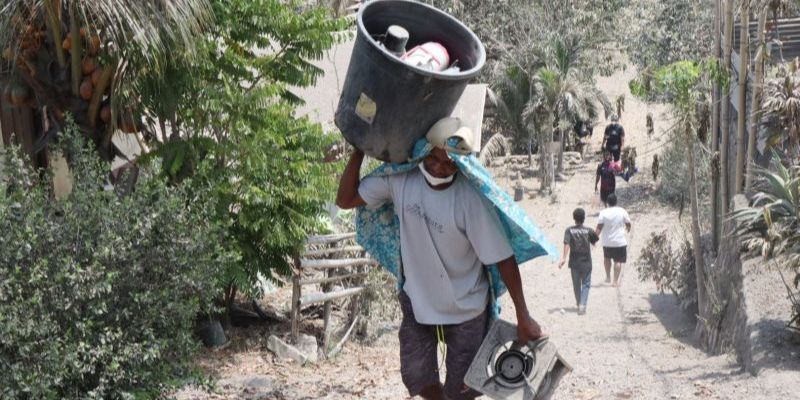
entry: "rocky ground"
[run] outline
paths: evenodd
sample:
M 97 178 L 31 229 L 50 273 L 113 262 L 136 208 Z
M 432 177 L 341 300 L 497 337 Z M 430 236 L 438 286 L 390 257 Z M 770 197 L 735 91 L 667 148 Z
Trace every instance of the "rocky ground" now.
M 619 204 L 629 210 L 633 223 L 629 258 L 620 289 L 605 284 L 601 261 L 602 249 L 594 250 L 595 267 L 587 315 L 576 314 L 568 269 L 559 270 L 551 260 L 541 258 L 523 265 L 521 269 L 528 304 L 534 317 L 539 320 L 575 370 L 562 381 L 555 399 L 798 399 L 797 387 L 800 377 L 797 346 L 776 339 L 773 362 L 765 366 L 757 378 L 742 372 L 731 355 L 710 356 L 696 348 L 691 337 L 695 323 L 678 308 L 672 295 L 659 294 L 652 282 L 640 282 L 633 264 L 650 234 L 668 229 L 673 235 L 680 235 L 680 221 L 675 210 L 660 205 L 651 195 L 654 185 L 648 168 L 653 156 L 667 140 L 663 131 L 669 123 L 656 123 L 656 135 L 651 142 L 645 135 L 645 114 L 651 111 L 658 121 L 666 121 L 663 107 L 648 106 L 635 100 L 626 88 L 634 72 L 629 69 L 598 82 L 610 99 L 626 93 L 626 109 L 621 118 L 630 143 L 638 148 L 640 172 L 630 183 L 618 181 Z M 396 320 L 379 326 L 379 334 L 368 342 L 350 341 L 336 358 L 304 366 L 292 361 L 278 359 L 267 349 L 266 338 L 271 333 L 286 333 L 287 326 L 278 324 L 234 333 L 233 344 L 220 350 L 206 350 L 197 362 L 217 380 L 217 388 L 210 392 L 188 387 L 173 396 L 182 399 L 268 398 L 273 399 L 400 399 L 408 397 L 400 380 Z M 526 196 L 520 204 L 547 234 L 551 241 L 559 245 L 565 228 L 571 224 L 571 211 L 580 206 L 587 210 L 587 224 L 594 226 L 601 205 L 592 190 L 597 157 L 593 155 L 571 169 L 567 181 L 559 182 L 553 195 L 541 196 L 533 189 L 539 186 L 535 179 L 525 180 Z M 502 318 L 513 321 L 513 309 L 510 300 L 506 295 Z M 273 294 L 272 303 L 282 308 L 288 300 L 286 292 Z M 595 129 L 592 148 L 599 148 L 603 129 Z M 507 179 L 501 182 L 511 191 L 515 182 Z M 772 283 L 768 287 L 783 288 Z

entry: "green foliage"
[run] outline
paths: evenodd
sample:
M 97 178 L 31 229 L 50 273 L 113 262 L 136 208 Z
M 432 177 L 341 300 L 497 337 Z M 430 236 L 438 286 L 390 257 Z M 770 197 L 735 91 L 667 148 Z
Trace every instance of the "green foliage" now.
M 630 8 L 632 14 L 628 25 L 634 28 L 626 31 L 627 38 L 625 43 L 635 44 L 627 47 L 626 52 L 631 60 L 640 70 L 660 68 L 681 60 L 693 59 L 697 60 L 712 56 L 713 36 L 712 32 L 714 8 L 710 3 L 693 0 L 647 0 L 645 4 Z
M 217 288 L 215 269 L 228 262 L 219 240 L 223 232 L 205 215 L 206 207 L 201 193 L 191 193 L 183 188 L 170 188 L 149 173 L 141 175 L 136 190 L 122 197 L 118 192 L 103 189 L 107 173 L 97 154 L 80 141 L 74 127 L 69 128 L 64 145 L 75 177 L 70 197 L 56 202 L 38 180 L 40 175 L 26 167 L 17 150 L 7 150 L 2 156 L 4 177 L 0 189 L 0 298 L 0 397 L 11 399 L 114 399 L 155 396 L 167 382 L 187 372 L 186 361 L 196 347 L 191 328 L 199 311 L 211 311 L 206 296 Z
M 744 238 L 746 247 L 752 251 L 767 257 L 780 257 L 788 267 L 800 272 L 800 166 L 785 167 L 778 157 L 774 154 L 771 169 L 755 168 L 757 180 L 754 186 L 754 194 L 750 206 L 733 212 L 731 217 L 735 223 L 734 233 Z
M 659 172 L 660 178 L 656 191 L 660 200 L 683 210 L 688 209 L 689 203 L 689 191 L 690 181 L 687 158 L 687 148 L 685 136 L 676 131 L 671 131 L 667 137 L 668 141 L 661 151 L 659 158 L 660 167 Z M 698 197 L 702 201 L 709 198 L 711 187 L 711 155 L 700 146 L 694 146 L 695 155 Z
M 326 201 L 332 199 L 337 165 L 323 163 L 325 152 L 336 139 L 324 133 L 319 125 L 294 115 L 294 107 L 302 101 L 292 92 L 292 88 L 312 85 L 323 72 L 311 62 L 343 37 L 347 25 L 344 20 L 331 18 L 324 9 L 301 7 L 300 2 L 273 0 L 211 0 L 214 21 L 190 62 L 176 58 L 169 74 L 172 78 L 167 86 L 154 82 L 144 105 L 154 113 L 152 124 L 168 125 L 169 137 L 162 141 L 152 137 L 149 142 L 155 149 L 144 159 L 161 160 L 164 174 L 175 184 L 188 177 L 212 196 L 216 212 L 213 218 L 228 228 L 224 245 L 238 254 L 239 262 L 221 271 L 230 287 L 252 292 L 256 291 L 259 274 L 269 278 L 290 273 L 290 258 L 297 254 L 307 234 L 324 229 L 321 219 Z M 228 291 L 228 301 L 236 291 Z
M 693 315 L 697 313 L 698 306 L 697 301 L 697 283 L 695 277 L 695 265 L 691 243 L 687 240 L 682 240 L 678 249 L 673 248 L 672 243 L 666 231 L 659 233 L 652 233 L 641 253 L 636 265 L 640 280 L 644 282 L 650 280 L 654 281 L 659 292 L 664 293 L 667 289 L 676 296 L 679 306 L 685 311 Z
M 628 6 L 630 0 L 572 0 L 557 2 L 537 0 L 507 0 L 501 1 L 467 0 L 458 1 L 444 0 L 423 0 L 450 13 L 470 27 L 483 42 L 487 49 L 489 81 L 493 81 L 509 64 L 510 59 L 524 65 L 532 63 L 527 61 L 537 57 L 532 50 L 539 45 L 547 46 L 560 41 L 565 49 L 571 49 L 565 53 L 578 57 L 573 59 L 590 78 L 597 72 L 609 73 L 618 66 L 612 59 L 613 49 L 607 45 L 615 42 L 622 37 L 623 30 L 609 28 L 625 25 L 622 11 Z M 494 68 L 499 63 L 501 68 Z

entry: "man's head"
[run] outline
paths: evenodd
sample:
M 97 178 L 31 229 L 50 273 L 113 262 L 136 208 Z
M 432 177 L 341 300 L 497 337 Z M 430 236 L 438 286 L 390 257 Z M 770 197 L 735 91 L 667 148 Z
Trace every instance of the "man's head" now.
M 449 157 L 448 152 L 452 152 L 462 154 L 468 154 L 474 151 L 472 145 L 473 137 L 472 130 L 464 124 L 460 118 L 447 117 L 436 122 L 429 130 L 426 135 L 427 140 L 435 147 L 423 161 L 423 165 L 426 171 L 435 178 L 446 178 L 455 174 L 458 170 L 457 166 Z
M 609 207 L 613 207 L 617 205 L 617 197 L 614 193 L 610 193 L 612 194 L 609 194 L 606 201 Z
M 437 147 L 435 147 L 428 156 L 423 159 L 423 164 L 426 171 L 431 175 L 437 178 L 446 178 L 455 174 L 458 170 L 458 168 L 454 162 L 449 156 L 445 150 Z
M 581 208 L 576 208 L 573 212 L 573 218 L 576 224 L 583 224 L 585 220 L 585 211 Z
M 619 121 L 619 116 L 616 114 L 612 114 L 610 117 L 610 121 L 614 123 L 615 123 Z

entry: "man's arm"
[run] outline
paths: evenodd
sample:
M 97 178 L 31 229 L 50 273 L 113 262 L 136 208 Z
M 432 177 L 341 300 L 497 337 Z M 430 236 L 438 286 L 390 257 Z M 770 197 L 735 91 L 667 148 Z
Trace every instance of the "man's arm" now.
M 570 250 L 570 248 L 569 244 L 565 243 L 563 248 L 562 257 L 558 265 L 559 269 L 563 267 L 565 263 Z
M 594 247 L 599 240 L 599 237 L 597 233 L 594 231 L 589 230 L 589 240 L 591 245 Z
M 598 172 L 594 179 L 594 192 L 597 193 L 597 183 L 600 182 L 600 173 Z
M 603 228 L 603 224 L 601 223 L 600 222 L 597 226 L 595 231 L 598 236 L 599 236 Z
M 545 336 L 539 324 L 530 316 L 525 301 L 517 262 L 514 255 L 498 263 L 500 274 L 508 290 L 514 304 L 517 318 L 518 332 L 518 338 L 521 343 L 525 343 L 539 338 Z
M 624 213 L 624 222 L 626 227 L 626 231 L 629 232 L 630 232 L 632 225 L 632 223 L 628 214 L 626 210 Z
M 351 209 L 360 206 L 366 205 L 366 202 L 362 199 L 358 193 L 360 168 L 364 158 L 364 154 L 361 150 L 355 149 L 351 155 L 340 180 L 336 201 L 336 205 L 342 209 Z
M 620 150 L 624 148 L 625 137 L 625 133 L 624 129 L 620 124 Z

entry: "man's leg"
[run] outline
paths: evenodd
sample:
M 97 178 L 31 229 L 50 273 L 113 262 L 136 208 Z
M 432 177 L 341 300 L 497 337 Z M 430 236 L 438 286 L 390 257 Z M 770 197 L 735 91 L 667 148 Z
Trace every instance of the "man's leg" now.
M 449 400 L 472 400 L 482 394 L 466 386 L 464 380 L 467 372 L 481 345 L 487 330 L 487 312 L 485 311 L 480 315 L 473 319 L 457 325 L 445 325 L 445 338 L 447 345 L 446 365 L 447 371 L 444 387 L 444 393 Z
M 604 258 L 604 267 L 606 275 L 605 283 L 610 283 L 611 281 L 611 261 L 612 263 L 611 256 L 612 256 L 609 252 L 609 248 L 605 247 L 603 248 Z
M 442 388 L 439 378 L 437 359 L 437 342 L 434 326 L 419 324 L 415 319 L 410 300 L 402 290 L 399 295 L 400 304 L 403 317 L 399 331 L 401 375 L 404 384 L 408 390 L 410 397 L 419 395 L 426 399 L 435 400 L 444 399 Z
M 627 260 L 627 245 L 616 249 L 616 253 L 614 259 L 615 264 L 614 267 L 614 286 L 619 286 L 620 282 L 619 282 L 622 269 Z
M 580 270 L 576 268 L 570 268 L 574 295 L 575 296 L 576 306 L 580 307 L 581 301 L 581 277 Z
M 588 297 L 591 286 L 591 274 L 592 270 L 590 268 L 585 270 L 581 271 L 580 278 L 580 285 L 581 283 L 580 292 L 580 304 L 585 312 L 588 300 Z

